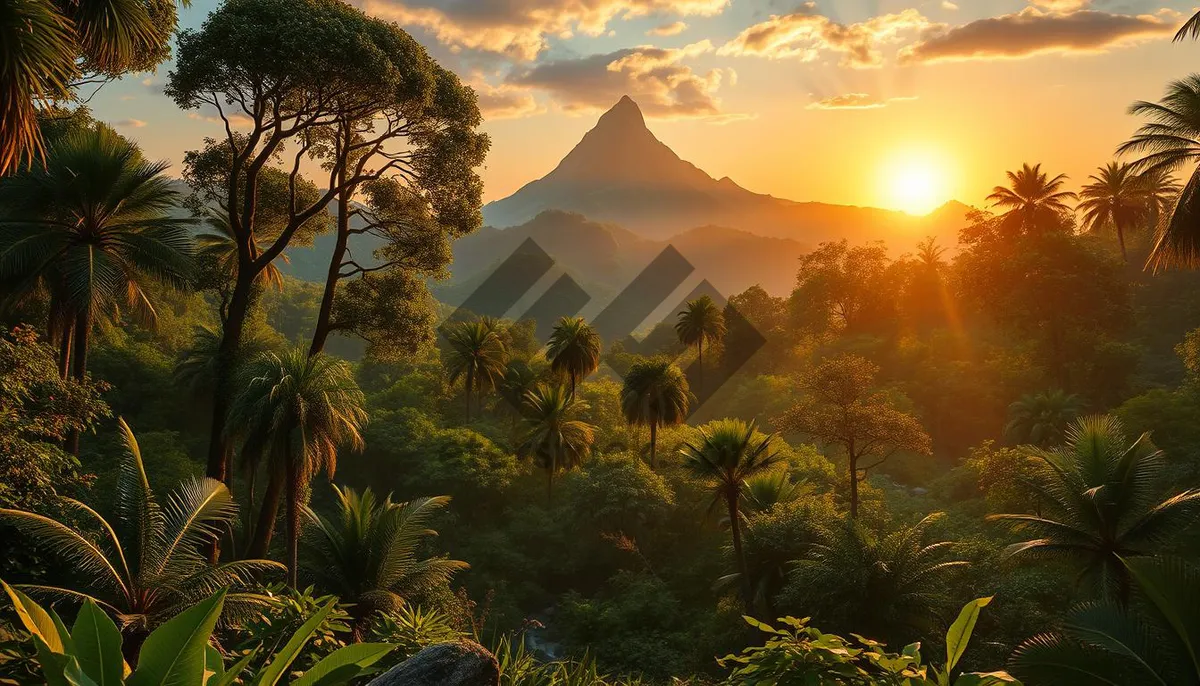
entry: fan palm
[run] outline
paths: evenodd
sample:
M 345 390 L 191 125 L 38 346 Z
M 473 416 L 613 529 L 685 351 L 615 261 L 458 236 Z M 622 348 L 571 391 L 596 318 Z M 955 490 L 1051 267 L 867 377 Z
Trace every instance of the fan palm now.
M 445 586 L 455 572 L 468 568 L 466 563 L 441 557 L 422 557 L 419 552 L 423 539 L 437 534 L 428 526 L 435 514 L 450 502 L 447 496 L 421 498 L 405 503 L 394 503 L 389 495 L 380 502 L 369 487 L 362 492 L 333 485 L 338 507 L 333 517 L 324 517 L 305 507 L 309 524 L 305 531 L 305 572 L 321 590 L 337 595 L 343 602 L 349 603 L 355 640 L 361 640 L 371 619 L 377 615 L 397 612 L 409 599 Z
M 114 497 L 119 518 L 110 522 L 84 503 L 68 498 L 59 499 L 64 508 L 90 524 L 94 531 L 82 531 L 75 523 L 67 524 L 35 513 L 0 509 L 0 521 L 19 528 L 53 552 L 80 575 L 86 585 L 78 589 L 30 585 L 22 588 L 53 598 L 80 601 L 90 598 L 113 615 L 134 649 L 149 632 L 184 609 L 227 587 L 238 591 L 227 596 L 226 611 L 246 610 L 265 603 L 267 599 L 244 591 L 258 574 L 283 568 L 268 560 L 245 560 L 212 565 L 201 555 L 201 546 L 233 524 L 238 508 L 223 483 L 207 478 L 193 478 L 179 485 L 161 506 L 149 487 L 139 445 L 123 419 L 120 423 L 126 448 Z
M 594 372 L 599 368 L 601 353 L 601 340 L 595 330 L 580 317 L 562 317 L 555 326 L 550 337 L 546 354 L 553 372 L 566 376 L 569 382 L 570 393 L 573 397 L 578 382 Z
M 559 470 L 568 470 L 576 466 L 589 455 L 595 438 L 595 426 L 575 418 L 577 413 L 587 408 L 586 404 L 573 398 L 563 386 L 539 384 L 526 395 L 524 406 L 526 432 L 518 451 L 521 456 L 540 459 L 547 474 L 547 489 L 548 501 L 552 501 L 554 477 Z
M 225 215 L 211 212 L 205 219 L 211 231 L 199 234 L 196 239 L 198 256 L 212 264 L 221 278 L 228 283 L 235 281 L 238 267 L 239 251 L 236 239 Z M 283 274 L 273 261 L 265 267 L 256 277 L 256 281 L 266 288 L 273 288 L 281 293 L 284 289 Z M 279 259 L 286 264 L 288 260 L 287 256 L 281 252 Z M 255 256 L 262 251 L 256 246 Z
M 825 543 L 814 544 L 806 558 L 797 562 L 784 595 L 788 602 L 797 604 L 833 630 L 852 630 L 892 644 L 902 644 L 916 636 L 924 635 L 940 622 L 938 614 L 948 607 L 947 589 L 950 576 L 967 562 L 947 559 L 953 544 L 948 542 L 925 543 L 929 526 L 943 516 L 934 512 L 915 524 L 880 537 L 856 520 L 846 520 Z
M 1164 545 L 1190 525 L 1200 513 L 1200 490 L 1187 490 L 1162 499 L 1159 486 L 1164 467 L 1162 453 L 1151 446 L 1147 433 L 1129 442 L 1118 419 L 1108 416 L 1084 417 L 1067 431 L 1065 446 L 1051 451 L 1039 450 L 1032 453 L 1039 466 L 1032 486 L 1046 509 L 1045 515 L 1011 514 L 990 515 L 989 519 L 1005 522 L 1019 532 L 1033 534 L 1031 539 L 1008 547 L 1009 555 L 1041 554 L 1063 556 L 1078 563 L 1081 578 L 1092 578 L 1103 591 L 1125 601 L 1131 586 L 1124 560 L 1162 553 Z
M 495 386 L 504 373 L 506 350 L 496 323 L 487 317 L 476 320 L 460 322 L 447 326 L 444 330 L 444 335 L 449 346 L 449 358 L 447 364 L 451 383 L 455 383 L 463 377 L 466 402 L 466 420 L 470 422 L 472 393 L 477 393 L 481 410 L 484 391 Z
M 1146 117 L 1149 121 L 1141 126 L 1132 138 L 1118 148 L 1118 154 L 1135 154 L 1140 156 L 1132 164 L 1143 173 L 1167 173 L 1182 167 L 1193 166 L 1171 214 L 1161 226 L 1148 262 L 1153 269 L 1181 266 L 1193 268 L 1200 262 L 1200 167 L 1194 167 L 1200 160 L 1200 74 L 1193 74 L 1184 79 L 1172 82 L 1160 102 L 1138 101 L 1130 107 L 1130 114 Z
M 1083 409 L 1082 400 L 1077 395 L 1064 393 L 1061 389 L 1056 389 L 1023 396 L 1008 407 L 1009 420 L 1004 429 L 1005 434 L 1008 439 L 1017 443 L 1034 445 L 1042 448 L 1060 444 L 1071 424 L 1076 421 Z
M 743 485 L 743 498 L 747 506 L 755 512 L 761 513 L 769 511 L 776 506 L 790 502 L 813 491 L 811 484 L 793 482 L 786 469 L 756 475 L 746 480 Z
M 269 478 L 250 551 L 251 556 L 265 555 L 269 545 L 280 500 L 286 494 L 287 512 L 287 555 L 290 583 L 295 586 L 297 579 L 301 506 L 312 477 L 323 470 L 331 478 L 335 473 L 339 448 L 346 446 L 358 451 L 363 448 L 362 430 L 366 423 L 365 398 L 355 382 L 349 364 L 322 354 L 309 356 L 305 350 L 293 349 L 281 354 L 267 353 L 245 365 L 243 389 L 231 402 L 230 428 L 242 438 L 242 458 L 266 462 Z
M 164 173 L 167 163 L 147 163 L 136 146 L 103 126 L 71 133 L 51 147 L 46 165 L 6 179 L 0 186 L 0 205 L 7 210 L 0 226 L 0 280 L 17 284 L 13 294 L 18 297 L 46 289 L 52 302 L 50 329 L 73 338 L 73 375 L 82 379 L 86 371 L 90 331 L 98 317 L 117 316 L 123 306 L 150 323 L 156 313 L 144 287 L 152 280 L 180 289 L 190 284 L 194 246 L 188 227 L 193 220 L 168 216 L 178 197 Z
M 994 206 L 1005 210 L 1001 217 L 1002 225 L 1012 233 L 1034 233 L 1045 227 L 1058 225 L 1063 217 L 1072 211 L 1066 202 L 1076 200 L 1076 194 L 1062 190 L 1067 177 L 1061 173 L 1052 178 L 1041 170 L 1040 164 L 1033 165 L 1023 164 L 1020 170 L 1007 172 L 1010 187 L 996 186 L 987 199 Z
M 709 295 L 704 295 L 687 303 L 685 307 L 679 314 L 675 328 L 680 342 L 685 345 L 695 345 L 697 350 L 698 386 L 703 392 L 703 349 L 705 344 L 720 340 L 726 331 L 723 313 Z
M 1089 177 L 1089 183 L 1083 186 L 1080 195 L 1082 199 L 1077 209 L 1083 212 L 1083 225 L 1088 231 L 1096 232 L 1111 226 L 1116 232 L 1123 260 L 1128 261 L 1125 238 L 1127 232 L 1149 217 L 1154 204 L 1149 195 L 1146 180 L 1137 175 L 1131 165 L 1111 162 Z
M 740 504 L 745 481 L 769 470 L 782 458 L 772 448 L 773 435 L 763 435 L 757 432 L 755 424 L 736 419 L 721 419 L 699 427 L 699 440 L 685 443 L 681 449 L 685 465 L 693 475 L 707 483 L 714 497 L 712 507 L 722 504 L 726 507 L 738 573 L 746 580 L 746 562 L 742 545 Z M 748 604 L 752 601 L 748 582 L 743 581 L 743 599 Z
M 1118 686 L 1194 686 L 1200 683 L 1200 661 L 1196 656 L 1196 647 L 1200 643 L 1200 572 L 1195 567 L 1176 558 L 1150 559 L 1125 560 L 1126 569 L 1134 582 L 1135 602 L 1127 608 L 1109 599 L 1081 605 L 1072 610 L 1064 620 L 1060 631 L 1040 634 L 1022 643 L 1011 657 L 1009 665 L 1011 673 L 1026 683 L 1062 686 L 1090 686 L 1097 683 Z
M 650 426 L 650 468 L 655 469 L 656 463 L 657 428 L 661 426 L 680 424 L 688 417 L 691 395 L 686 377 L 676 365 L 666 359 L 653 359 L 634 363 L 624 378 L 621 399 L 622 412 L 628 424 Z

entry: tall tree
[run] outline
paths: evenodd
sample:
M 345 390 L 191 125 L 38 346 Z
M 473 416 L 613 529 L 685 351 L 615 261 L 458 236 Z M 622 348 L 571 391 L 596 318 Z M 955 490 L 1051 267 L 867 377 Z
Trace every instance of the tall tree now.
M 0 521 L 16 526 L 57 555 L 79 575 L 80 587 L 27 586 L 22 588 L 57 599 L 75 602 L 90 599 L 118 619 L 128 647 L 135 652 L 148 633 L 183 610 L 220 590 L 232 587 L 236 592 L 230 595 L 226 611 L 244 611 L 265 603 L 267 599 L 248 592 L 257 574 L 280 569 L 279 564 L 257 558 L 211 565 L 198 552 L 204 542 L 223 531 L 236 520 L 237 506 L 226 487 L 213 479 L 197 478 L 181 483 L 161 505 L 150 488 L 138 443 L 123 419 L 120 423 L 125 448 L 114 498 L 120 519 L 110 522 L 84 503 L 65 497 L 58 501 L 73 516 L 64 522 L 30 512 L 0 509 Z
M 897 283 L 884 243 L 877 242 L 851 247 L 846 240 L 821 244 L 819 248 L 801 258 L 795 288 L 788 299 L 793 328 L 824 334 L 833 331 L 851 334 L 886 332 L 895 329 Z
M 1193 167 L 1171 214 L 1159 229 L 1159 233 L 1148 262 L 1153 269 L 1176 267 L 1195 268 L 1200 262 L 1200 167 L 1196 166 L 1200 153 L 1200 75 L 1194 74 L 1187 78 L 1169 83 L 1165 96 L 1158 102 L 1137 101 L 1130 108 L 1129 113 L 1149 119 L 1137 131 L 1133 137 L 1118 148 L 1118 154 L 1134 154 L 1139 156 L 1132 164 L 1143 173 L 1166 173 L 1182 167 Z
M 1083 224 L 1085 229 L 1096 232 L 1111 226 L 1116 233 L 1123 260 L 1127 262 L 1126 233 L 1135 228 L 1149 217 L 1152 204 L 1145 181 L 1137 175 L 1131 165 L 1111 162 L 1089 177 L 1089 183 L 1083 186 L 1080 193 L 1081 201 L 1077 209 L 1083 212 Z
M 392 501 L 390 495 L 380 500 L 369 487 L 361 492 L 332 485 L 337 500 L 334 516 L 326 517 L 306 507 L 307 526 L 304 537 L 304 571 L 320 590 L 334 594 L 351 606 L 352 630 L 355 641 L 362 641 L 372 619 L 381 614 L 394 613 L 406 604 L 444 588 L 454 573 L 468 568 L 467 563 L 442 557 L 427 557 L 422 554 L 422 543 L 437 532 L 429 528 L 431 520 L 451 499 L 446 496 L 419 498 L 406 503 Z
M 900 451 L 929 454 L 931 450 L 930 438 L 916 418 L 900 409 L 892 397 L 873 388 L 879 367 L 863 358 L 851 354 L 825 360 L 802 377 L 800 384 L 805 393 L 804 399 L 781 416 L 776 423 L 783 429 L 804 434 L 822 443 L 840 446 L 847 458 L 851 518 L 857 518 L 860 484 L 872 470 Z
M 650 426 L 650 469 L 656 468 L 657 431 L 659 427 L 683 423 L 688 415 L 692 397 L 685 374 L 670 360 L 656 359 L 635 362 L 625 375 L 621 395 L 621 408 L 626 421 L 633 425 Z
M 86 372 L 91 330 L 100 319 L 119 317 L 123 308 L 146 323 L 153 323 L 156 312 L 146 289 L 151 281 L 182 289 L 191 284 L 194 244 L 188 229 L 193 220 L 173 217 L 168 212 L 178 198 L 164 173 L 168 164 L 146 162 L 136 146 L 101 124 L 90 129 L 70 133 L 52 145 L 45 166 L 30 169 L 0 182 L 0 204 L 8 209 L 0 225 L 0 282 L 14 283 L 13 296 L 47 291 L 51 305 L 47 330 L 59 341 L 63 374 L 69 358 L 73 377 L 83 379 Z M 77 433 L 72 441 L 77 452 Z
M 76 100 L 78 90 L 93 87 L 87 97 L 109 80 L 131 72 L 149 71 L 169 56 L 170 39 L 176 28 L 176 4 L 170 0 L 135 0 L 131 2 L 89 4 L 56 0 L 32 0 L 5 4 L 0 13 L 0 61 L 4 66 L 0 73 L 0 175 L 12 173 L 22 165 L 44 159 L 44 140 L 38 116 L 39 107 Z
M 372 18 L 350 5 L 332 0 L 230 0 L 213 12 L 200 29 L 180 32 L 177 65 L 170 75 L 167 92 L 183 109 L 210 107 L 225 125 L 225 140 L 232 158 L 222 177 L 228 224 L 238 244 L 238 269 L 223 324 L 221 356 L 208 455 L 208 474 L 225 479 L 225 422 L 234 379 L 232 365 L 247 320 L 258 275 L 278 258 L 300 228 L 357 185 L 393 172 L 419 179 L 436 177 L 457 163 L 465 131 L 472 129 L 473 96 L 448 72 L 438 67 L 419 44 L 393 24 Z M 289 180 L 286 220 L 276 238 L 261 249 L 255 243 L 259 183 L 265 169 L 280 161 Z M 301 200 L 297 180 L 306 158 L 317 158 L 327 173 L 322 192 L 311 202 Z M 460 205 L 452 192 L 429 197 L 434 208 Z M 447 124 L 445 118 L 429 115 L 457 112 L 463 122 Z M 456 188 L 469 195 L 469 174 L 467 185 Z
M 726 330 L 723 312 L 707 294 L 696 299 L 688 302 L 683 310 L 678 315 L 678 320 L 675 326 L 680 342 L 686 345 L 695 345 L 697 350 L 698 386 L 703 392 L 703 350 L 705 344 L 721 340 Z
M 552 371 L 568 378 L 570 394 L 574 397 L 577 383 L 599 369 L 601 355 L 601 340 L 595 330 L 581 317 L 562 317 L 555 326 L 550 337 L 546 354 Z
M 736 419 L 721 419 L 698 428 L 699 439 L 685 443 L 681 449 L 685 466 L 697 477 L 707 483 L 714 496 L 713 507 L 722 504 L 726 507 L 738 571 L 743 580 L 742 597 L 749 610 L 752 600 L 742 542 L 742 516 L 740 508 L 744 485 L 747 480 L 772 468 L 781 458 L 772 445 L 773 435 L 763 435 L 756 430 L 755 424 Z
M 539 384 L 526 395 L 524 406 L 526 432 L 518 451 L 520 455 L 541 460 L 547 475 L 547 491 L 548 501 L 552 502 L 554 479 L 558 471 L 571 469 L 579 464 L 590 454 L 595 438 L 595 427 L 577 418 L 578 413 L 587 409 L 586 403 L 577 400 L 561 385 Z
M 1125 562 L 1134 558 L 1166 553 L 1171 539 L 1187 530 L 1200 514 L 1200 489 L 1181 491 L 1168 496 L 1160 491 L 1164 466 L 1162 453 L 1151 445 L 1147 433 L 1132 441 L 1127 439 L 1120 421 L 1108 415 L 1082 419 L 1068 431 L 1066 444 L 1057 450 L 1032 452 L 1039 465 L 1033 484 L 1043 504 L 1043 515 L 1009 514 L 991 515 L 989 519 L 1005 522 L 1020 532 L 1031 534 L 1032 539 L 1009 546 L 1009 555 L 1045 554 L 1066 557 L 1078 566 L 1082 576 L 1090 579 L 1107 595 L 1125 603 L 1133 586 Z
M 485 390 L 495 387 L 505 373 L 506 351 L 497 322 L 488 318 L 481 318 L 476 320 L 460 322 L 449 325 L 443 332 L 449 348 L 446 363 L 452 385 L 462 378 L 464 382 L 464 394 L 466 401 L 466 420 L 470 422 L 472 393 L 476 393 L 481 412 Z
M 324 355 L 308 355 L 306 350 L 294 349 L 281 354 L 268 353 L 245 365 L 242 390 L 234 399 L 230 411 L 230 426 L 242 439 L 242 459 L 259 459 L 267 463 L 269 478 L 250 550 L 251 557 L 264 556 L 269 547 L 280 500 L 286 495 L 287 511 L 287 559 L 290 583 L 295 587 L 297 579 L 301 508 L 312 478 L 323 470 L 331 479 L 336 470 L 339 450 L 344 447 L 361 451 L 363 444 L 361 432 L 367 421 L 364 396 L 354 380 L 352 371 L 347 363 Z
M 987 199 L 995 206 L 1005 211 L 1000 215 L 1002 227 L 1011 235 L 1035 232 L 1057 224 L 1060 217 L 1070 214 L 1071 210 L 1067 203 L 1077 199 L 1076 193 L 1062 190 L 1067 178 L 1063 173 L 1052 177 L 1041 170 L 1041 164 L 1030 165 L 1025 163 L 1020 170 L 1007 172 L 1009 187 L 996 186 Z

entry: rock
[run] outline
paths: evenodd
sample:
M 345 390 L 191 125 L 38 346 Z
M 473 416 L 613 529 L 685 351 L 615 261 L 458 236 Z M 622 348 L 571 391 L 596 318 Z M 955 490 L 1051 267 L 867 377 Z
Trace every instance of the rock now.
M 465 639 L 458 642 L 441 644 L 425 648 L 412 657 L 371 681 L 367 686 L 499 686 L 499 668 L 495 657 L 478 643 Z

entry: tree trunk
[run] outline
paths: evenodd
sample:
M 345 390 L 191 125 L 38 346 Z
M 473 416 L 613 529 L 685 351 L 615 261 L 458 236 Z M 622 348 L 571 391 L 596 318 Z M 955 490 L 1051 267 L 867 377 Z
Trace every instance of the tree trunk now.
M 747 613 L 751 613 L 752 609 L 751 605 L 752 601 L 750 587 L 750 581 L 747 574 L 742 542 L 738 502 L 738 495 L 736 491 L 726 493 L 727 506 L 736 563 L 739 573 L 741 592 Z
M 849 462 L 850 468 L 849 472 L 850 482 L 850 515 L 852 519 L 857 518 L 858 504 L 858 485 L 859 481 L 857 471 L 857 458 L 850 457 Z
M 285 447 L 287 494 L 287 549 L 288 583 L 293 588 L 298 588 L 298 548 L 300 519 L 299 515 L 300 501 L 302 486 L 300 475 L 291 451 L 290 440 Z
M 554 477 L 557 465 L 557 462 L 553 451 L 552 450 L 548 458 L 547 487 L 548 505 L 553 505 L 553 485 Z
M 309 351 L 309 357 L 322 352 L 331 330 L 332 311 L 340 272 L 348 243 L 350 227 L 349 221 L 351 190 L 347 190 L 344 165 L 338 172 L 338 184 L 343 188 L 338 193 L 338 212 L 336 222 L 336 238 L 327 272 L 325 285 Z
M 283 476 L 279 474 L 277 470 L 271 470 L 256 524 L 252 541 L 247 553 L 249 559 L 266 559 L 273 534 L 279 506 L 281 501 L 285 485 Z
M 80 312 L 73 326 L 73 340 L 71 353 L 73 357 L 72 376 L 81 383 L 86 377 L 88 348 L 91 322 L 90 311 L 86 309 Z M 69 453 L 77 457 L 79 453 L 80 435 L 79 430 L 72 430 L 67 439 L 66 448 Z
M 650 467 L 652 471 L 656 469 L 656 450 L 657 428 L 657 421 L 653 420 L 650 423 Z
M 218 351 L 206 472 L 206 476 L 228 484 L 227 461 L 227 438 L 225 429 L 231 394 L 235 388 L 234 367 L 243 332 L 245 321 L 249 315 L 253 277 L 240 268 L 230 301 L 227 316 L 223 326 L 222 338 Z
M 57 332 L 59 349 L 58 368 L 60 378 L 65 379 L 69 377 L 72 348 L 73 329 L 69 324 L 65 324 L 62 331 Z
M 1123 227 L 1120 222 L 1115 222 L 1115 226 L 1123 262 L 1128 263 L 1128 259 Z
M 697 360 L 697 398 L 703 393 L 703 337 L 697 342 L 698 357 Z
M 466 423 L 470 423 L 471 417 L 471 402 L 474 383 L 474 375 L 472 370 L 468 369 L 466 376 L 465 383 L 466 413 Z

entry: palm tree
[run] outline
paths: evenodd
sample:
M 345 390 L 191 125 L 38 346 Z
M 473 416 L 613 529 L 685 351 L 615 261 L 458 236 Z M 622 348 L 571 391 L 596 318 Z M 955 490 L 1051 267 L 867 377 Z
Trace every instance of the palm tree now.
M 746 562 L 742 545 L 740 503 L 745 482 L 756 475 L 767 471 L 782 459 L 772 448 L 773 434 L 764 436 L 757 432 L 755 424 L 736 419 L 724 419 L 711 422 L 699 428 L 699 441 L 685 443 L 681 449 L 686 466 L 696 477 L 705 481 L 714 495 L 713 508 L 723 503 L 727 510 L 737 568 L 743 579 L 743 598 L 749 607 L 751 594 L 746 574 Z
M 580 317 L 562 317 L 555 326 L 550 337 L 546 354 L 553 372 L 566 376 L 569 382 L 570 393 L 573 397 L 578 382 L 599 369 L 601 354 L 601 340 L 595 330 Z
M 1018 532 L 1032 534 L 1031 539 L 1008 547 L 1008 555 L 1041 554 L 1066 557 L 1080 568 L 1080 578 L 1092 578 L 1104 593 L 1115 595 L 1122 603 L 1128 599 L 1131 583 L 1124 561 L 1161 553 L 1172 538 L 1184 531 L 1200 514 L 1200 489 L 1191 489 L 1162 499 L 1159 487 L 1164 468 L 1163 455 L 1150 444 L 1148 433 L 1131 442 L 1126 438 L 1120 421 L 1110 416 L 1094 416 L 1081 419 L 1067 431 L 1066 445 L 1052 451 L 1036 450 L 1032 456 L 1039 462 L 1033 487 L 1047 511 L 1044 515 L 1012 514 L 991 515 L 989 519 L 1005 522 Z
M 1096 233 L 1109 225 L 1115 229 L 1123 260 L 1128 261 L 1125 238 L 1127 232 L 1149 217 L 1152 204 L 1145 179 L 1136 174 L 1131 165 L 1111 162 L 1089 177 L 1090 182 L 1083 187 L 1080 194 L 1082 200 L 1077 209 L 1083 212 L 1083 224 L 1086 229 Z
M 494 388 L 504 372 L 506 351 L 496 322 L 488 318 L 481 318 L 477 320 L 460 322 L 446 327 L 444 334 L 449 346 L 449 358 L 447 365 L 452 385 L 463 377 L 466 400 L 466 420 L 470 421 L 472 391 L 477 393 L 481 410 L 485 388 Z
M 1173 38 L 1173 42 L 1178 42 L 1190 37 L 1194 39 L 1200 37 L 1200 11 L 1189 19 L 1179 30 Z
M 703 392 L 703 348 L 705 344 L 720 340 L 725 333 L 726 327 L 722 311 L 707 294 L 689 302 L 679 314 L 675 329 L 681 343 L 688 346 L 695 345 L 697 350 L 698 386 Z
M 743 485 L 743 498 L 748 508 L 757 513 L 768 512 L 776 506 L 790 502 L 812 491 L 811 484 L 793 482 L 789 474 L 785 469 L 756 475 L 746 480 Z
M 1005 437 L 1018 444 L 1029 444 L 1044 448 L 1061 443 L 1069 427 L 1079 416 L 1083 409 L 1083 401 L 1078 395 L 1064 393 L 1060 388 L 1023 396 L 1008 407 L 1009 420 L 1004 429 Z
M 926 635 L 939 622 L 938 614 L 949 607 L 947 592 L 950 576 L 968 562 L 947 559 L 953 544 L 948 542 L 925 543 L 928 528 L 944 514 L 934 512 L 912 526 L 907 526 L 885 535 L 877 535 L 857 520 L 846 520 L 828 541 L 812 545 L 806 558 L 797 562 L 784 595 L 786 601 L 801 608 L 833 631 L 851 630 L 891 644 L 904 644 L 916 636 Z
M 146 162 L 135 145 L 100 124 L 95 129 L 73 132 L 52 146 L 45 168 L 36 168 L 6 179 L 0 186 L 0 206 L 7 208 L 0 226 L 0 280 L 18 284 L 13 293 L 18 297 L 44 290 L 49 292 L 51 307 L 49 330 L 57 332 L 73 358 L 72 374 L 81 379 L 86 372 L 90 330 L 99 317 L 118 316 L 123 306 L 146 322 L 153 322 L 156 313 L 145 288 L 152 281 L 181 289 L 191 284 L 194 244 L 188 228 L 194 221 L 168 215 L 179 197 L 164 174 L 168 164 Z
M 1168 169 L 1153 169 L 1139 174 L 1138 179 L 1143 187 L 1148 204 L 1148 212 L 1147 225 L 1157 233 L 1163 225 L 1164 217 L 1169 217 L 1180 195 L 1180 187 L 1177 180 Z
M 1184 79 L 1172 82 L 1163 98 L 1157 103 L 1138 101 L 1130 107 L 1130 114 L 1146 117 L 1149 121 L 1141 126 L 1132 138 L 1118 148 L 1118 154 L 1136 154 L 1141 156 L 1132 163 L 1140 172 L 1165 174 L 1181 167 L 1193 165 L 1187 182 L 1180 193 L 1169 218 L 1160 227 L 1147 265 L 1156 270 L 1178 266 L 1192 268 L 1200 264 L 1200 181 L 1200 167 L 1195 166 L 1200 159 L 1200 74 L 1194 74 Z
M 405 503 L 392 502 L 390 494 L 380 502 L 369 487 L 362 492 L 332 485 L 337 501 L 335 516 L 325 518 L 306 506 L 305 511 L 308 522 L 304 537 L 306 574 L 322 591 L 334 594 L 350 606 L 354 640 L 361 641 L 371 619 L 377 615 L 395 613 L 410 600 L 445 586 L 454 573 L 469 568 L 466 563 L 441 557 L 424 557 L 419 553 L 423 540 L 437 534 L 428 526 L 434 515 L 451 501 L 447 496 L 421 498 Z
M 1025 683 L 1064 686 L 1089 686 L 1100 683 L 1123 686 L 1200 684 L 1200 666 L 1194 649 L 1200 642 L 1200 569 L 1177 558 L 1125 560 L 1125 567 L 1134 581 L 1136 603 L 1127 608 L 1109 599 L 1077 605 L 1065 618 L 1060 631 L 1043 633 L 1024 641 L 1008 661 L 1011 673 Z
M 237 241 L 229 225 L 227 215 L 215 212 L 208 212 L 205 221 L 212 231 L 199 234 L 196 239 L 199 257 L 211 263 L 220 278 L 226 283 L 231 283 L 236 280 L 239 258 Z M 273 261 L 260 272 L 255 278 L 262 286 L 282 292 L 284 287 L 283 274 Z M 285 254 L 281 253 L 279 259 L 286 264 L 289 260 Z M 262 251 L 256 246 L 256 254 Z
M 633 425 L 646 425 L 650 427 L 650 466 L 653 470 L 656 466 L 657 430 L 659 426 L 675 425 L 684 422 L 688 415 L 691 397 L 686 377 L 676 365 L 666 359 L 654 359 L 634 363 L 624 378 L 621 399 L 622 411 L 627 422 Z
M 89 506 L 70 498 L 59 498 L 59 503 L 75 516 L 67 523 L 33 513 L 8 509 L 0 510 L 0 521 L 17 527 L 58 556 L 85 584 L 75 589 L 32 585 L 21 588 L 53 598 L 74 601 L 90 599 L 114 616 L 134 652 L 149 632 L 188 607 L 227 587 L 236 590 L 227 597 L 226 611 L 242 611 L 263 605 L 267 599 L 243 590 L 253 585 L 256 574 L 283 569 L 280 564 L 259 558 L 212 565 L 200 554 L 201 546 L 234 524 L 238 508 L 224 484 L 209 478 L 193 478 L 179 485 L 161 506 L 149 486 L 138 443 L 125 421 L 119 420 L 126 450 L 120 465 L 120 476 L 113 497 L 119 518 L 110 522 Z
M 946 248 L 937 244 L 937 239 L 933 236 L 928 236 L 917 244 L 917 258 L 921 265 L 932 271 L 938 271 L 945 265 L 943 257 L 946 252 Z
M 313 476 L 324 470 L 331 479 L 336 470 L 338 450 L 345 445 L 356 451 L 363 449 L 362 430 L 367 421 L 364 396 L 354 380 L 352 371 L 347 363 L 322 354 L 309 356 L 306 350 L 296 348 L 281 354 L 267 353 L 247 364 L 243 373 L 242 391 L 232 400 L 229 426 L 242 440 L 242 458 L 266 462 L 269 478 L 250 550 L 251 557 L 265 555 L 269 545 L 280 500 L 286 493 L 289 583 L 296 586 L 302 500 Z
M 176 16 L 174 3 L 154 2 L 111 3 L 99 9 L 49 0 L 32 0 L 28 2 L 7 3 L 0 12 L 0 49 L 5 67 L 0 78 L 0 175 L 11 173 L 24 163 L 31 164 L 43 156 L 43 142 L 37 119 L 39 105 L 73 99 L 77 85 L 114 77 L 126 72 L 150 70 L 169 55 L 168 41 L 175 28 Z M 95 75 L 96 79 L 84 79 L 83 68 Z
M 548 501 L 552 501 L 554 477 L 559 470 L 568 470 L 576 466 L 589 455 L 595 438 L 595 426 L 575 418 L 577 413 L 587 408 L 586 404 L 573 398 L 564 387 L 556 385 L 538 384 L 526 397 L 524 406 L 526 433 L 518 451 L 519 455 L 541 460 L 547 475 L 547 489 Z
M 1040 164 L 1033 165 L 1023 164 L 1021 170 L 1006 172 L 1011 186 L 996 186 L 987 199 L 992 205 L 1006 210 L 1001 216 L 1002 225 L 1012 233 L 1034 233 L 1042 227 L 1058 225 L 1063 217 L 1072 212 L 1066 202 L 1077 200 L 1076 194 L 1061 190 L 1067 178 L 1063 173 L 1049 179 L 1047 173 L 1041 171 Z

